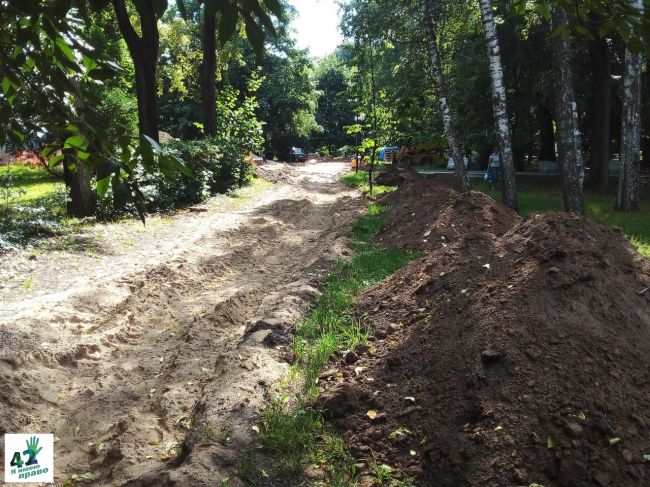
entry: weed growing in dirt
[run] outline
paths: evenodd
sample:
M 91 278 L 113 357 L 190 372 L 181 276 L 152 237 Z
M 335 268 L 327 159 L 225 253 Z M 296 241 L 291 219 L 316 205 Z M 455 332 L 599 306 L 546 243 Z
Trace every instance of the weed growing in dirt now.
M 203 427 L 202 436 L 205 441 L 211 442 L 216 440 L 216 434 L 214 429 L 211 425 L 205 424 Z
M 369 464 L 369 471 L 375 478 L 376 482 L 380 485 L 389 485 L 393 487 L 413 487 L 415 486 L 413 478 L 407 478 L 402 480 L 394 478 L 392 474 L 396 471 L 391 466 L 378 462 L 373 451 L 373 457 Z
M 26 291 L 32 291 L 34 288 L 34 282 L 32 278 L 27 278 L 21 283 L 21 287 Z
M 255 463 L 250 458 L 246 458 L 241 460 L 236 470 L 237 475 L 244 483 L 244 485 L 251 487 L 260 485 L 260 477 L 259 473 L 256 468 Z
M 294 471 L 307 464 L 311 464 L 322 470 L 324 476 L 330 486 L 350 486 L 349 479 L 354 476 L 354 463 L 353 459 L 346 450 L 342 439 L 330 433 L 325 429 L 321 412 L 303 404 L 294 407 L 288 406 L 284 398 L 279 397 L 274 399 L 268 408 L 264 411 L 262 423 L 264 436 L 263 443 L 265 447 L 279 455 L 285 467 Z
M 322 434 L 323 426 L 321 415 L 312 409 L 303 407 L 293 408 L 287 406 L 283 398 L 275 398 L 263 413 L 262 422 L 264 433 L 263 444 L 269 449 L 280 454 L 285 466 L 293 470 L 298 469 L 314 449 L 318 435 Z

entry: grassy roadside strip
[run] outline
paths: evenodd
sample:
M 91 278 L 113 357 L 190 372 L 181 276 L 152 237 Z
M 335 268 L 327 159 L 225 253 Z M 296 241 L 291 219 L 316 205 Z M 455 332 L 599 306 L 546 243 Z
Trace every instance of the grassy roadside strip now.
M 318 377 L 330 359 L 340 352 L 351 349 L 366 341 L 369 334 L 368 325 L 353 315 L 352 311 L 356 298 L 361 291 L 387 277 L 417 257 L 415 252 L 382 248 L 374 243 L 374 237 L 384 224 L 381 214 L 388 209 L 372 202 L 367 208 L 366 214 L 357 221 L 351 231 L 350 245 L 356 254 L 350 261 L 339 261 L 325 279 L 323 292 L 317 301 L 310 315 L 297 325 L 294 346 L 295 361 L 291 375 L 279 390 L 270 406 L 262 413 L 263 443 L 267 450 L 278 456 L 286 472 L 302 472 L 313 481 L 306 481 L 306 485 L 321 485 L 347 487 L 354 485 L 356 476 L 354 460 L 346 451 L 343 440 L 330 432 L 324 423 L 321 412 L 314 405 L 318 395 Z
M 364 194 L 369 193 L 368 174 L 366 171 L 360 171 L 358 172 L 350 172 L 344 175 L 340 178 L 341 182 L 349 186 L 357 188 Z M 395 186 L 386 186 L 373 184 L 373 191 L 372 196 L 377 196 L 384 193 L 393 191 L 398 188 Z M 375 168 L 375 174 L 380 172 L 381 168 Z

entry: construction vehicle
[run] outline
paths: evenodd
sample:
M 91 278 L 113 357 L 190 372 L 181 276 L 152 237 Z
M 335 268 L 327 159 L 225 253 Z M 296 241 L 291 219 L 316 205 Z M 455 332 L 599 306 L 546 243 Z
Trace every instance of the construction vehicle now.
M 444 151 L 441 145 L 437 143 L 430 143 L 428 144 L 422 144 L 414 146 L 415 147 L 404 146 L 394 155 L 392 160 L 400 167 L 406 167 L 414 165 L 432 165 L 443 161 Z

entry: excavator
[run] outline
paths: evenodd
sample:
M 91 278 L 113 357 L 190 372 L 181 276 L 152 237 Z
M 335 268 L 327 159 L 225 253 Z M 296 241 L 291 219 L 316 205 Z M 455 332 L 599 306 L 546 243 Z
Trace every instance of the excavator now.
M 417 165 L 432 165 L 440 162 L 444 160 L 444 149 L 438 142 L 431 142 L 433 143 L 421 144 L 415 146 L 389 147 L 384 147 L 379 151 L 378 160 L 386 164 L 395 164 L 399 167 L 405 167 Z M 350 161 L 351 169 L 355 168 L 356 162 L 354 158 Z M 363 158 L 361 158 L 360 169 L 364 168 Z

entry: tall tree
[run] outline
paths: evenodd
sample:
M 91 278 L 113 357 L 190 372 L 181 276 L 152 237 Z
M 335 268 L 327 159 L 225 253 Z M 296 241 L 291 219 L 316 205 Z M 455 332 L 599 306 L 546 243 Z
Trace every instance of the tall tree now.
M 204 131 L 206 135 L 212 136 L 216 135 L 216 80 L 217 58 L 216 54 L 217 38 L 222 43 L 231 39 L 237 31 L 237 25 L 241 21 L 245 28 L 247 40 L 259 55 L 263 52 L 266 33 L 275 34 L 275 28 L 270 14 L 275 15 L 279 20 L 284 20 L 284 9 L 278 0 L 237 0 L 233 1 L 207 0 L 202 0 L 204 7 L 204 14 L 202 34 L 202 51 L 203 57 L 201 67 L 201 93 Z M 185 14 L 183 0 L 176 0 L 181 12 Z
M 503 201 L 509 207 L 517 210 L 518 206 L 515 173 L 511 135 L 507 107 L 507 101 L 499 43 L 496 26 L 494 18 L 492 0 L 479 0 L 479 4 L 484 31 L 492 85 L 492 95 L 495 123 L 500 145 L 501 155 L 501 166 L 503 181 Z
M 97 202 L 97 194 L 93 189 L 91 183 L 94 173 L 93 168 L 79 160 L 75 156 L 75 150 L 71 147 L 63 149 L 64 157 L 62 163 L 64 180 L 69 193 L 69 197 L 66 207 L 67 214 L 76 217 L 86 217 L 91 216 L 95 213 Z M 72 83 L 76 89 L 76 95 L 74 98 L 74 105 L 77 112 L 84 120 L 87 111 L 84 103 L 82 87 L 80 80 L 73 80 Z
M 591 114 L 592 118 L 591 147 L 591 181 L 594 187 L 601 191 L 605 191 L 608 187 L 609 177 L 610 144 L 611 132 L 610 128 L 611 118 L 611 109 L 612 87 L 610 49 L 606 38 L 601 37 L 595 32 L 594 38 L 589 41 L 589 47 L 593 77 L 592 82 Z
M 167 0 L 152 1 L 148 0 L 132 0 L 139 19 L 141 35 L 139 35 L 132 24 L 124 0 L 113 0 L 113 5 L 120 30 L 125 40 L 134 64 L 136 81 L 136 90 L 138 105 L 138 116 L 140 133 L 158 141 L 158 120 L 156 74 L 158 65 L 159 47 L 160 42 L 157 21 L 165 12 L 167 5 Z
M 640 138 L 641 130 L 641 103 L 642 51 L 633 51 L 627 46 L 625 54 L 625 62 L 623 82 L 623 102 L 621 132 L 620 168 L 617 209 L 621 211 L 629 211 L 638 209 L 639 203 Z M 632 0 L 631 4 L 640 12 L 644 12 L 643 0 Z
M 555 77 L 554 81 L 555 101 L 555 115 L 557 126 L 557 133 L 558 151 L 561 168 L 564 203 L 565 210 L 584 217 L 583 191 L 584 169 L 581 138 L 576 98 L 573 83 L 572 54 L 571 47 L 565 37 L 568 33 L 568 23 L 566 11 L 561 7 L 554 5 L 551 16 L 552 27 L 556 32 L 553 38 L 553 48 L 555 60 Z
M 421 0 L 421 7 L 423 12 L 427 38 L 432 75 L 436 86 L 440 108 L 442 116 L 445 135 L 448 141 L 457 174 L 463 191 L 468 191 L 471 187 L 471 183 L 464 164 L 463 156 L 458 138 L 456 127 L 448 104 L 448 98 L 446 85 L 442 69 L 439 50 L 437 43 L 436 27 L 434 23 L 431 0 Z
M 206 136 L 213 137 L 216 135 L 216 71 L 217 67 L 216 44 L 216 13 L 211 9 L 206 6 L 204 15 L 202 39 L 202 61 L 200 69 L 200 84 L 203 118 L 203 129 Z

